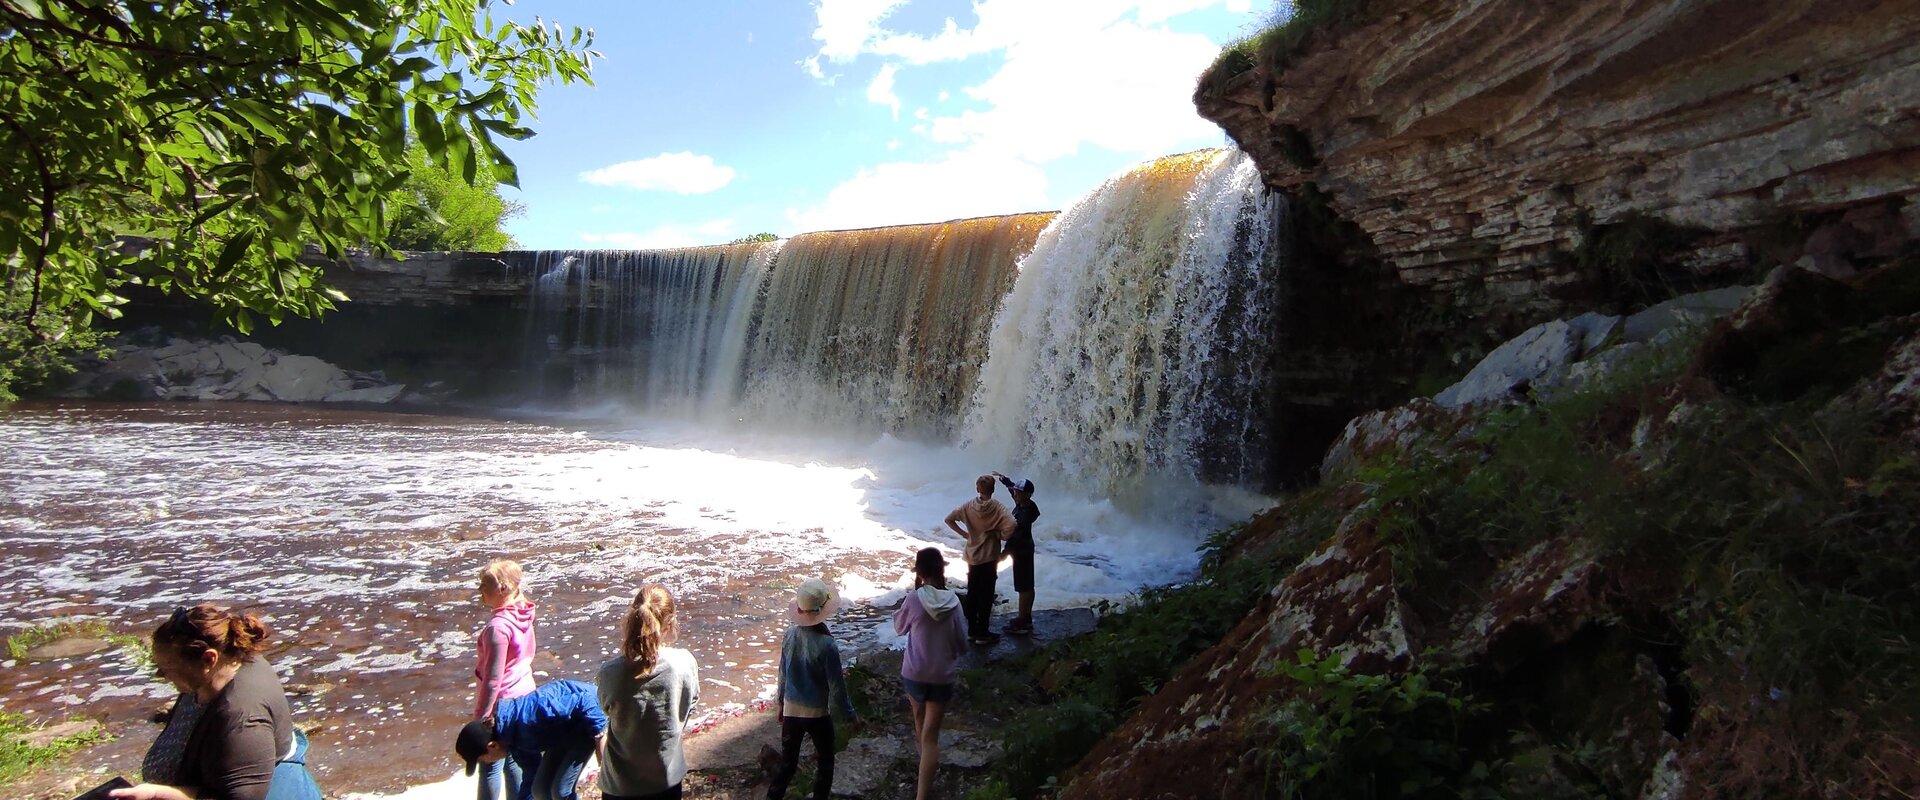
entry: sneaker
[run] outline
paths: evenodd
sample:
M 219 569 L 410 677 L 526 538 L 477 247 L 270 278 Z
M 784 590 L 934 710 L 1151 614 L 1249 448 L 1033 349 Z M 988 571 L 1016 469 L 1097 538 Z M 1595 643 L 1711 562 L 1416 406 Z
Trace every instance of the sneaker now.
M 1000 638 L 999 636 L 991 633 L 970 636 L 970 643 L 977 645 L 989 645 L 997 642 Z
M 1031 621 L 1014 620 L 1005 629 L 1008 633 L 1019 634 L 1031 634 L 1033 630 Z

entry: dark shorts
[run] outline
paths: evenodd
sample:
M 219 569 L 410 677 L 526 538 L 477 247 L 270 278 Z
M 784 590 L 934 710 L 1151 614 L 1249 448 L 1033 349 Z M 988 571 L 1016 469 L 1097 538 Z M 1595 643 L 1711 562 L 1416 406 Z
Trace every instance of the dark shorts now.
M 953 684 L 941 684 L 925 683 L 908 679 L 902 678 L 906 693 L 916 702 L 949 702 L 953 695 Z
M 1034 553 L 1030 551 L 1012 550 L 1012 577 L 1015 592 L 1034 592 Z

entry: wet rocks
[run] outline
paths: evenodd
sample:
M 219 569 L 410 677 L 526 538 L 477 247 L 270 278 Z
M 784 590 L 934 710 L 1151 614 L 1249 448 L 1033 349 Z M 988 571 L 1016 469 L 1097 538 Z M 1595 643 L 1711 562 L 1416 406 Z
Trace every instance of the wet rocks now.
M 351 372 L 317 358 L 271 350 L 256 343 L 175 338 L 156 343 L 154 332 L 141 332 L 116 340 L 109 358 L 86 361 L 61 396 L 117 399 L 222 400 L 387 404 L 399 399 L 407 386 L 388 382 L 382 373 Z

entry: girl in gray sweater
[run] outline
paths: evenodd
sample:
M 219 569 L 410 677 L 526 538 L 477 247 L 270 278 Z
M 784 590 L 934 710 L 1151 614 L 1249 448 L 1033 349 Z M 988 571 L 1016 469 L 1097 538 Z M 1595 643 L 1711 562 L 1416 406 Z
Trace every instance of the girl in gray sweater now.
M 682 746 L 682 730 L 699 698 L 697 668 L 690 651 L 665 645 L 678 639 L 674 598 L 664 586 L 647 583 L 638 591 L 626 615 L 622 654 L 604 663 L 598 675 L 598 699 L 609 723 L 598 783 L 605 800 L 665 800 L 681 798 L 686 767 Z

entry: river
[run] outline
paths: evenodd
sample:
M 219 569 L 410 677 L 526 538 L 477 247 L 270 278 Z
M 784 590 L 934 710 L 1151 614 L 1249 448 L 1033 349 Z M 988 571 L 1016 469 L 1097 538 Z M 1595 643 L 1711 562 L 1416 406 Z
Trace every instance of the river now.
M 789 587 L 806 576 L 825 575 L 859 603 L 838 622 L 844 638 L 870 642 L 904 581 L 910 553 L 928 542 L 958 549 L 940 519 L 970 494 L 971 478 L 988 467 L 954 448 L 892 439 L 818 440 L 742 435 L 617 417 L 485 418 L 258 404 L 24 404 L 0 412 L 0 581 L 0 634 L 63 617 L 103 620 L 119 632 L 144 635 L 176 605 L 205 601 L 257 609 L 274 628 L 270 658 L 291 687 L 297 720 L 315 730 L 315 772 L 330 792 L 387 791 L 442 779 L 455 768 L 448 739 L 470 710 L 473 633 L 484 617 L 475 588 L 475 571 L 491 557 L 519 559 L 539 608 L 539 679 L 586 678 L 616 649 L 621 612 L 642 579 L 663 582 L 679 597 L 683 640 L 701 662 L 703 715 L 737 710 L 768 691 Z M 1194 548 L 1214 519 L 1234 517 L 1259 504 L 1252 495 L 1102 499 L 1048 494 L 1045 475 L 1039 481 L 1041 605 L 1058 607 L 1121 599 L 1139 586 L 1188 578 L 1195 564 Z M 172 695 L 120 652 L 58 661 L 4 663 L 0 708 L 44 719 L 79 714 L 104 720 L 118 739 L 83 754 L 84 765 L 130 775 L 158 727 L 148 720 Z

